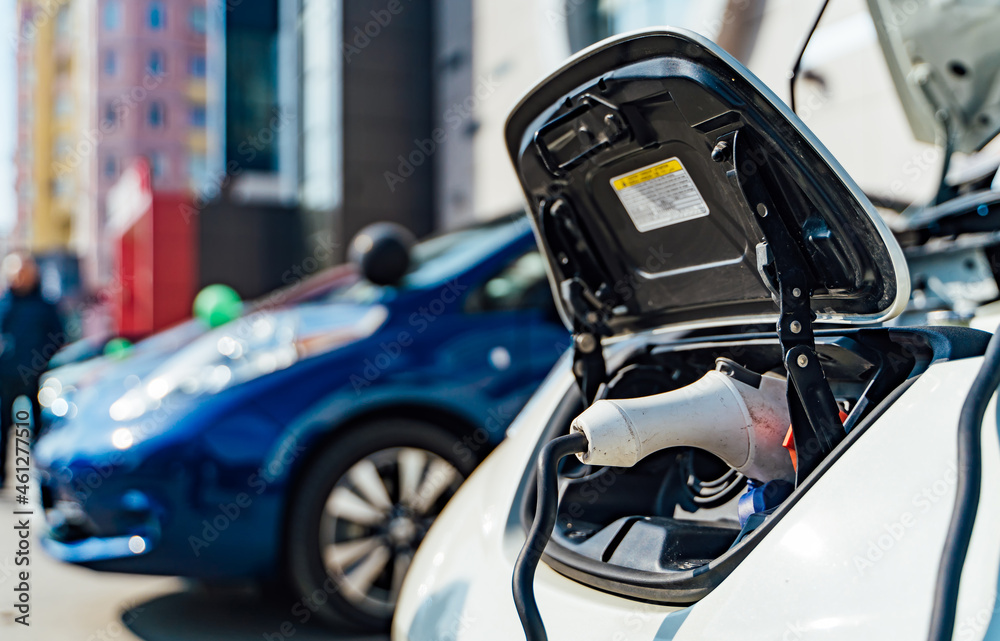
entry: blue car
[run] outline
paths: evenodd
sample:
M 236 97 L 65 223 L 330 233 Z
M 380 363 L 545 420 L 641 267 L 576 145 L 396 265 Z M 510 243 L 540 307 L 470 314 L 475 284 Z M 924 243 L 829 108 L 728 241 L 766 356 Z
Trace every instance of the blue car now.
M 361 268 L 365 278 L 317 303 L 250 314 L 198 337 L 144 376 L 103 382 L 99 393 L 78 396 L 75 417 L 53 423 L 37 442 L 34 455 L 48 525 L 43 547 L 57 559 L 99 570 L 185 576 L 211 581 L 252 579 L 295 587 L 298 613 L 373 628 L 386 628 L 412 554 L 437 514 L 466 477 L 503 437 L 507 426 L 570 342 L 555 309 L 543 262 L 524 217 L 504 219 L 435 237 L 413 246 L 393 284 L 387 284 L 386 267 L 393 259 L 368 238 L 366 249 L 380 260 Z

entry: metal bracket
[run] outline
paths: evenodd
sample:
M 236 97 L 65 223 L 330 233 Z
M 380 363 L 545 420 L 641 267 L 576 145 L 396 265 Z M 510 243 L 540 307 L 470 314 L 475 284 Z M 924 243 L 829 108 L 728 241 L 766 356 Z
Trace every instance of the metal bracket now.
M 607 377 L 606 366 L 600 339 L 591 333 L 583 333 L 574 335 L 574 356 L 573 371 L 587 406 L 593 403 L 601 386 Z
M 751 210 L 756 213 L 756 221 L 770 249 L 769 255 L 773 258 L 773 273 L 779 296 L 780 313 L 776 328 L 788 377 L 788 404 L 797 456 L 796 483 L 801 483 L 833 449 L 846 434 L 838 416 L 839 410 L 816 351 L 813 327 L 815 315 L 811 307 L 811 296 L 814 283 L 804 254 L 786 226 L 792 218 L 781 216 L 780 209 L 764 183 L 771 168 L 766 162 L 767 154 L 757 154 L 757 158 L 750 158 L 744 142 L 737 131 L 733 138 L 733 166 L 728 177 L 737 184 Z M 747 177 L 740 177 L 738 168 L 752 168 Z
M 562 281 L 560 289 L 562 297 L 569 302 L 573 312 L 574 334 L 574 356 L 573 371 L 584 398 L 585 403 L 589 406 L 594 400 L 601 385 L 608 376 L 600 337 L 611 332 L 584 299 L 594 297 L 579 278 Z

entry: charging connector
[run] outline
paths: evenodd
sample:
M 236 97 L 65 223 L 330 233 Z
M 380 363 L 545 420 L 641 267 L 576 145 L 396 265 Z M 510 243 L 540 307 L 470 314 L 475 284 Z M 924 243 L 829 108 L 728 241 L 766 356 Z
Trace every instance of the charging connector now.
M 535 598 L 533 586 L 535 571 L 555 526 L 558 509 L 558 463 L 564 457 L 575 454 L 586 464 L 630 467 L 648 455 L 669 447 L 697 447 L 713 453 L 736 470 L 757 481 L 790 481 L 795 478 L 791 458 L 782 444 L 789 425 L 786 378 L 774 374 L 756 374 L 725 359 L 718 359 L 717 368 L 686 387 L 653 396 L 621 400 L 598 400 L 573 421 L 569 435 L 554 439 L 542 448 L 538 460 L 536 513 L 526 540 L 514 566 L 512 586 L 514 600 L 527 641 L 546 641 L 547 637 Z
M 686 387 L 653 396 L 621 400 L 598 400 L 572 422 L 571 431 L 584 434 L 589 444 L 587 451 L 577 456 L 585 464 L 631 467 L 650 454 L 671 447 L 696 447 L 710 452 L 747 477 L 764 482 L 778 479 L 792 481 L 795 474 L 791 459 L 783 444 L 790 422 L 787 399 L 787 379 L 774 373 L 759 375 L 734 366 L 724 359 L 718 359 L 717 368 Z

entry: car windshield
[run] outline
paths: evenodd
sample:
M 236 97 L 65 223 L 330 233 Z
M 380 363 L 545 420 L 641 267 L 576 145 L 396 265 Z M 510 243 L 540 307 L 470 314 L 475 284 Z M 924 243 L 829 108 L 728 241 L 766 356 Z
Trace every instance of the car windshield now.
M 510 242 L 521 234 L 527 224 L 526 219 L 505 217 L 494 221 L 469 227 L 429 238 L 415 245 L 411 254 L 411 267 L 395 291 L 404 291 L 429 287 L 446 281 L 468 268 L 488 254 Z M 379 300 L 384 294 L 387 288 L 362 280 L 349 287 L 331 293 L 325 302 L 370 303 Z

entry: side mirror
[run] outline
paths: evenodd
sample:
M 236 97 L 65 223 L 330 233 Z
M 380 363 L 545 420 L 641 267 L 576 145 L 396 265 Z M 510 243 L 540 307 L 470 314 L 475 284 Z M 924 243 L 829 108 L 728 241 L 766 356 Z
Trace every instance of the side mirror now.
M 406 273 L 410 265 L 410 251 L 416 239 L 409 230 L 395 223 L 381 222 L 372 224 L 364 228 L 355 236 L 350 245 L 349 254 L 350 261 L 357 265 L 362 276 L 375 285 L 389 286 L 397 284 Z

